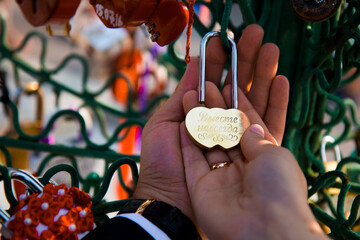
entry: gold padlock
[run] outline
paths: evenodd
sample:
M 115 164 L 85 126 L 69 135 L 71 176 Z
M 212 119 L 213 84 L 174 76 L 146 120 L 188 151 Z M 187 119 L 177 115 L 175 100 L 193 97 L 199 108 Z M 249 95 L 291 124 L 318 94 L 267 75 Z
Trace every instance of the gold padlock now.
M 21 97 L 24 95 L 34 95 L 37 99 L 37 106 L 35 117 L 37 118 L 33 121 L 20 122 L 20 126 L 24 133 L 30 135 L 36 135 L 40 133 L 43 119 L 43 95 L 42 90 L 39 86 L 38 82 L 34 81 L 26 84 L 24 90 L 18 95 L 14 101 L 18 108 L 19 109 Z M 30 155 L 29 151 L 24 149 L 19 148 L 7 147 L 10 154 L 12 162 L 12 167 L 27 170 L 29 169 L 29 161 Z M 10 110 L 10 116 L 11 126 L 5 135 L 6 137 L 13 138 L 17 138 L 18 136 L 13 126 L 13 118 L 12 113 Z M 4 154 L 0 151 L 0 163 L 5 165 L 6 161 Z
M 339 145 L 334 145 L 335 160 L 330 160 L 330 161 L 327 159 L 326 146 L 329 143 L 333 143 L 336 141 L 335 140 L 332 136 L 326 135 L 328 136 L 324 136 L 321 143 L 321 159 L 324 165 L 326 173 L 327 172 L 336 170 L 336 168 L 341 159 L 341 154 Z M 337 188 L 329 188 L 328 190 L 330 194 L 335 195 L 339 194 L 340 190 Z
M 246 115 L 238 109 L 238 97 L 237 74 L 237 49 L 235 41 L 228 35 L 228 39 L 232 47 L 232 109 L 211 108 L 211 109 L 199 106 L 194 108 L 189 111 L 186 117 L 185 122 L 186 129 L 193 140 L 196 144 L 203 148 L 208 149 L 218 146 L 222 149 L 226 150 L 234 147 L 239 144 L 242 135 L 250 123 Z M 205 103 L 205 69 L 206 43 L 211 37 L 220 36 L 220 32 L 208 32 L 203 38 L 201 42 L 200 53 L 199 93 L 199 103 Z

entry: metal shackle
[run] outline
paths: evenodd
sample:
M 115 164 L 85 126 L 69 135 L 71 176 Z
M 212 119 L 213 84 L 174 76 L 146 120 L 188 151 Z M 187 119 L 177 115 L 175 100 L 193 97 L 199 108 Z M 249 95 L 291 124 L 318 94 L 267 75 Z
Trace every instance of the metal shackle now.
M 326 147 L 327 143 L 334 143 L 335 141 L 335 139 L 331 136 L 327 135 L 323 137 L 321 144 L 321 158 L 322 162 L 328 162 L 328 160 L 326 154 Z M 335 145 L 334 147 L 335 159 L 338 162 L 342 161 L 341 160 L 341 153 L 339 145 Z
M 206 47 L 207 43 L 210 38 L 216 36 L 220 36 L 220 32 L 216 31 L 214 31 L 206 34 L 202 39 L 200 47 L 200 61 L 199 84 L 199 102 L 204 104 L 205 100 L 205 67 Z M 228 34 L 227 37 L 231 45 L 232 49 L 232 104 L 232 108 L 238 109 L 238 98 L 237 75 L 237 50 L 235 41 Z
M 8 169 L 10 174 L 10 177 L 19 181 L 26 185 L 30 192 L 31 193 L 39 193 L 43 192 L 44 185 L 36 178 L 28 172 L 21 169 L 13 168 L 9 167 Z
M 36 178 L 27 172 L 23 170 L 15 168 L 7 167 L 9 173 L 10 179 L 16 180 L 21 182 L 25 185 L 27 186 L 29 193 L 39 193 L 43 192 L 43 184 Z M 6 222 L 10 219 L 10 215 L 7 212 L 0 208 L 0 223 L 4 224 Z

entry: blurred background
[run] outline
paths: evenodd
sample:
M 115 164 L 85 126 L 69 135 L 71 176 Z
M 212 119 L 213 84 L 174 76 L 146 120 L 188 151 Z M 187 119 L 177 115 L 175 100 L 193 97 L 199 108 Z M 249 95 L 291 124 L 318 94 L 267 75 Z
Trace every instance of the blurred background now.
M 4 171 L 4 165 L 25 169 L 44 182 L 52 181 L 78 186 L 93 196 L 95 217 L 104 220 L 104 215 L 118 211 L 131 196 L 137 174 L 133 175 L 132 170 L 139 169 L 141 138 L 141 129 L 155 110 L 174 90 L 186 67 L 185 58 L 187 42 L 186 28 L 175 42 L 163 47 L 151 41 L 148 27 L 143 24 L 137 27 L 112 29 L 105 27 L 88 0 L 82 0 L 75 14 L 69 21 L 71 28 L 67 33 L 68 25 L 32 26 L 24 16 L 15 0 L 0 0 L 0 101 L 0 171 Z M 290 84 L 290 96 L 286 128 L 283 145 L 294 154 L 308 182 L 309 204 L 324 230 L 332 239 L 360 239 L 359 199 L 360 187 L 360 123 L 358 116 L 360 65 L 360 2 L 352 0 L 338 1 L 279 0 L 275 1 L 249 0 L 240 1 L 222 0 L 197 0 L 195 5 L 194 28 L 191 37 L 190 55 L 198 57 L 201 36 L 212 30 L 222 30 L 223 46 L 226 50 L 226 30 L 232 30 L 236 42 L 247 25 L 257 23 L 265 29 L 264 42 L 275 42 L 281 50 L 278 73 L 288 77 Z M 0 208 L 9 209 L 4 191 L 0 188 Z M 25 190 L 14 183 L 12 190 L 17 196 Z M 303 11 L 296 8 L 298 1 L 310 7 Z M 185 0 L 176 2 L 189 3 L 194 2 Z M 104 184 L 110 178 L 110 186 Z
M 27 35 L 33 32 L 40 33 L 45 39 L 46 45 L 42 45 L 42 39 L 38 37 L 31 38 L 20 51 L 16 53 L 18 58 L 31 68 L 36 69 L 46 68 L 51 70 L 55 69 L 70 55 L 81 55 L 82 61 L 72 60 L 67 62 L 65 66 L 51 76 L 54 81 L 76 92 L 81 92 L 85 84 L 88 92 L 96 92 L 103 88 L 111 76 L 118 72 L 126 73 L 134 92 L 132 102 L 128 102 L 128 86 L 123 79 L 105 89 L 95 100 L 118 112 L 126 112 L 128 103 L 138 109 L 142 109 L 153 99 L 170 94 L 176 86 L 178 80 L 176 69 L 162 60 L 163 56 L 167 51 L 167 47 L 161 47 L 151 41 L 149 33 L 144 25 L 132 28 L 108 28 L 100 21 L 93 8 L 87 0 L 82 0 L 75 14 L 70 20 L 71 27 L 70 36 L 58 35 L 50 36 L 45 26 L 34 27 L 25 18 L 18 5 L 14 0 L 0 0 L 0 15 L 4 22 L 6 29 L 3 36 L 4 42 L 9 49 L 18 49 Z M 104 144 L 116 129 L 121 121 L 125 121 L 126 117 L 104 111 L 102 117 L 105 122 L 100 122 L 90 107 L 83 107 L 85 100 L 63 90 L 60 97 L 52 84 L 38 84 L 39 80 L 32 75 L 21 69 L 15 69 L 11 62 L 5 60 L 0 62 L 0 70 L 5 76 L 7 88 L 11 99 L 18 99 L 19 121 L 21 126 L 41 120 L 40 127 L 35 133 L 48 124 L 49 119 L 58 111 L 67 109 L 76 111 L 80 113 L 85 122 L 87 134 L 90 140 L 96 144 Z M 48 136 L 43 141 L 50 144 L 82 148 L 85 144 L 80 132 L 79 122 L 73 116 L 65 116 L 56 120 Z M 140 151 L 141 127 L 135 127 L 122 130 L 122 135 L 128 135 L 127 139 L 121 143 L 116 141 L 109 145 L 109 149 L 122 154 L 138 156 Z M 22 156 L 13 158 L 13 166 L 28 170 L 34 174 L 39 168 L 41 161 L 47 154 L 40 151 L 26 151 Z M 102 176 L 107 165 L 101 159 L 81 157 L 76 160 L 79 172 L 84 178 L 92 172 Z M 1 105 L 0 112 L 0 136 L 10 136 L 12 131 L 12 120 L 6 108 Z M 129 196 L 119 185 L 118 179 L 114 177 L 105 198 L 107 201 L 123 199 Z M 184 31 L 177 43 L 176 50 L 179 55 L 185 56 L 186 35 Z M 45 170 L 60 164 L 70 164 L 70 160 L 63 157 L 55 157 L 46 165 Z M 56 182 L 71 185 L 71 180 L 67 173 L 58 173 L 52 178 Z M 0 207 L 5 210 L 9 207 L 1 183 L 0 198 Z M 194 45 L 199 44 L 199 38 L 195 32 L 193 36 Z M 15 159 L 24 157 L 28 159 L 27 163 L 20 163 Z M 192 55 L 198 55 L 198 48 L 194 47 L 190 49 Z M 25 88 L 37 94 L 23 94 Z M 146 113 L 142 118 L 147 119 L 152 113 Z M 131 176 L 127 175 L 127 185 L 131 180 Z M 85 69 L 82 60 L 87 61 Z M 45 56 L 40 55 L 45 49 Z M 6 162 L 2 157 L 2 164 Z

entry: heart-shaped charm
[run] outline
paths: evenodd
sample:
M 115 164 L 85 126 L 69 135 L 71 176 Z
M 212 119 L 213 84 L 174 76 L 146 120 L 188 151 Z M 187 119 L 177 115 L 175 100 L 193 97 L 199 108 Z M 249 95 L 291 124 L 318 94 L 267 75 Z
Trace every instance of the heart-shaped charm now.
M 69 21 L 69 20 L 75 13 L 81 1 L 79 0 L 70 0 L 72 1 L 66 0 L 16 0 L 23 14 L 29 23 L 35 26 L 39 26 L 52 23 L 60 24 L 64 24 Z
M 185 119 L 185 125 L 188 132 L 195 143 L 201 147 L 206 149 L 210 149 L 217 146 L 225 150 L 232 148 L 239 144 L 241 137 L 250 124 L 250 123 L 247 117 L 242 111 L 238 110 L 237 64 L 237 50 L 235 41 L 228 35 L 228 39 L 232 47 L 232 108 L 228 109 L 199 107 L 196 107 L 189 111 Z M 205 103 L 205 67 L 206 45 L 208 38 L 216 36 L 220 36 L 220 32 L 209 32 L 202 38 L 200 49 L 200 63 L 199 86 L 199 103 Z
M 47 22 L 51 15 L 54 11 L 58 2 L 58 0 L 18 0 L 16 1 L 20 8 L 27 21 L 34 26 L 38 26 L 43 25 Z
M 239 110 L 235 109 L 208 108 L 204 107 L 195 107 L 186 115 L 185 124 L 188 132 L 194 141 L 201 147 L 206 149 L 210 149 L 216 146 L 218 146 L 224 149 L 229 149 L 239 144 L 241 137 L 246 129 L 249 125 L 249 121 L 245 114 Z
M 152 41 L 157 42 L 159 46 L 164 46 L 169 44 L 177 39 L 181 34 L 184 30 L 189 21 L 189 11 L 187 7 L 184 2 L 180 1 L 170 0 L 161 0 L 156 10 L 147 23 L 148 32 L 151 34 Z
M 134 27 L 146 23 L 149 34 L 150 33 L 152 41 L 156 42 L 161 46 L 167 45 L 176 40 L 182 33 L 189 21 L 189 10 L 184 2 L 176 0 L 95 0 L 91 0 L 89 1 L 96 13 L 105 26 L 110 28 L 129 27 Z
M 106 27 L 110 28 L 129 27 L 138 26 L 144 23 L 149 19 L 151 15 L 155 10 L 159 0 L 134 0 L 130 1 L 120 0 L 89 0 L 99 18 L 103 23 Z

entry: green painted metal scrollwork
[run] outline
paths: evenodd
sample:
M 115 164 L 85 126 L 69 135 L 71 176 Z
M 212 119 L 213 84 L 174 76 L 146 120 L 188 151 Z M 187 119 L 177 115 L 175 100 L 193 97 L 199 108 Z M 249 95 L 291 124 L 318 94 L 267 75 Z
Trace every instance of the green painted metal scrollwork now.
M 340 91 L 354 81 L 360 81 L 360 0 L 345 0 L 337 4 L 338 9 L 330 9 L 327 17 L 307 17 L 317 11 L 317 5 L 326 4 L 328 1 L 281 0 L 271 1 L 251 0 L 210 0 L 197 0 L 195 7 L 207 8 L 210 13 L 210 21 L 205 25 L 197 12 L 194 16 L 194 28 L 201 37 L 212 30 L 218 23 L 221 27 L 223 49 L 229 49 L 226 34 L 228 29 L 233 32 L 236 40 L 240 38 L 242 31 L 246 25 L 257 23 L 265 29 L 264 42 L 274 42 L 279 46 L 281 54 L 279 62 L 278 73 L 288 77 L 290 84 L 290 97 L 285 134 L 283 143 L 295 156 L 308 181 L 309 191 L 309 203 L 315 215 L 330 237 L 334 239 L 360 239 L 358 214 L 360 203 L 360 157 L 360 123 L 356 114 L 357 107 L 354 101 L 341 95 Z M 131 165 L 136 180 L 137 170 L 134 163 L 139 161 L 139 156 L 125 156 L 110 150 L 109 146 L 119 140 L 117 136 L 121 130 L 131 125 L 144 125 L 146 121 L 146 113 L 153 109 L 157 102 L 166 96 L 156 99 L 143 111 L 136 111 L 130 103 L 124 112 L 109 107 L 97 101 L 96 97 L 109 86 L 116 77 L 110 78 L 99 92 L 92 92 L 87 89 L 87 77 L 88 67 L 84 59 L 76 55 L 69 56 L 54 70 L 48 70 L 44 59 L 46 48 L 46 40 L 39 34 L 31 33 L 24 40 L 22 45 L 17 49 L 9 49 L 2 38 L 0 44 L 0 62 L 5 59 L 11 61 L 16 72 L 19 68 L 29 73 L 42 84 L 50 84 L 60 92 L 67 92 L 83 100 L 84 105 L 95 109 L 96 116 L 101 123 L 103 111 L 126 119 L 111 135 L 106 137 L 107 143 L 100 145 L 95 144 L 87 137 L 84 122 L 77 112 L 69 110 L 61 111 L 54 115 L 40 134 L 36 136 L 30 136 L 22 132 L 18 122 L 16 105 L 3 94 L 1 100 L 14 114 L 14 127 L 19 135 L 18 140 L 0 136 L 0 147 L 7 159 L 7 164 L 12 165 L 6 147 L 20 147 L 49 153 L 38 170 L 45 183 L 58 171 L 67 171 L 72 177 L 72 184 L 77 185 L 81 183 L 89 190 L 91 184 L 95 185 L 96 193 L 93 197 L 95 214 L 100 219 L 107 218 L 100 214 L 120 210 L 125 200 L 112 203 L 100 201 L 103 197 L 111 177 L 123 163 Z M 85 148 L 75 148 L 42 144 L 37 141 L 47 135 L 53 123 L 62 115 L 71 115 L 79 121 L 82 136 L 85 143 Z M 52 80 L 52 75 L 60 71 L 72 60 L 80 62 L 83 67 L 82 92 L 75 91 Z M 335 141 L 326 145 L 329 150 L 344 143 L 353 142 L 355 146 L 351 154 L 342 157 L 334 170 L 328 171 L 322 159 L 321 147 L 323 138 L 327 135 L 333 135 Z M 26 44 L 29 39 L 34 37 L 42 39 L 41 70 L 36 70 L 15 56 Z M 76 158 L 84 156 L 103 159 L 108 169 L 103 176 L 95 176 L 90 179 L 78 175 Z M 168 51 L 162 59 L 176 67 L 180 76 L 186 67 L 185 61 L 176 51 L 176 41 L 168 46 Z M 72 162 L 71 166 L 61 170 L 62 165 L 43 173 L 46 162 L 59 155 L 65 155 Z M 298 3 L 311 4 L 310 10 L 296 9 L 298 16 L 294 10 Z M 238 9 L 242 16 L 231 15 L 234 9 Z M 14 196 L 8 194 L 9 201 L 13 204 Z M 2 22 L 1 37 L 5 31 L 4 22 Z M 5 171 L 2 167 L 3 179 L 6 183 Z
M 73 54 L 65 58 L 56 68 L 51 70 L 47 68 L 45 58 L 47 47 L 47 40 L 41 33 L 33 32 L 27 35 L 17 49 L 10 49 L 5 42 L 6 25 L 4 20 L 0 18 L 0 62 L 9 61 L 17 77 L 19 71 L 25 72 L 37 80 L 40 86 L 45 85 L 52 86 L 58 99 L 64 91 L 82 100 L 82 107 L 91 108 L 98 120 L 102 134 L 106 142 L 98 145 L 89 138 L 85 121 L 83 117 L 78 111 L 66 109 L 57 111 L 46 123 L 39 133 L 35 135 L 24 133 L 20 123 L 18 106 L 9 96 L 4 78 L 1 78 L 1 89 L 0 98 L 2 105 L 12 120 L 11 124 L 17 137 L 0 136 L 0 150 L 5 159 L 6 166 L 11 167 L 14 163 L 8 148 L 29 150 L 46 154 L 36 171 L 36 175 L 41 176 L 40 181 L 44 184 L 50 181 L 53 176 L 60 172 L 67 172 L 70 176 L 72 186 L 81 186 L 86 191 L 94 190 L 92 199 L 94 212 L 96 219 L 103 220 L 107 218 L 106 213 L 113 212 L 121 209 L 127 199 L 113 202 L 104 202 L 103 199 L 108 189 L 112 177 L 117 174 L 121 185 L 131 197 L 133 189 L 124 184 L 119 167 L 126 164 L 131 167 L 133 181 L 136 185 L 138 174 L 137 164 L 140 159 L 138 155 L 128 155 L 116 152 L 110 146 L 121 141 L 126 135 L 127 129 L 132 126 L 138 126 L 143 127 L 147 119 L 147 115 L 165 96 L 161 96 L 149 102 L 143 110 L 135 110 L 130 100 L 133 94 L 130 84 L 128 84 L 129 90 L 128 96 L 129 100 L 125 110 L 121 110 L 108 106 L 97 100 L 97 97 L 107 90 L 114 80 L 119 77 L 128 82 L 127 78 L 120 73 L 116 73 L 107 80 L 102 88 L 95 92 L 88 91 L 88 75 L 89 69 L 88 64 L 84 57 Z M 86 146 L 81 147 L 42 143 L 41 140 L 46 138 L 53 129 L 56 122 L 65 116 L 78 121 L 80 136 Z M 75 79 L 81 82 L 82 87 L 81 91 L 77 91 L 53 79 L 54 75 L 62 71 L 71 61 L 78 61 L 82 67 L 82 79 Z M 41 40 L 40 69 L 34 67 L 21 59 L 18 55 L 34 37 Z M 103 161 L 105 171 L 101 177 L 98 173 L 92 172 L 84 177 L 80 175 L 77 160 L 80 156 L 92 159 L 99 159 Z M 6 196 L 10 205 L 10 211 L 18 203 L 12 191 L 10 178 L 5 168 L 1 167 L 1 179 L 5 183 Z M 110 135 L 106 131 L 107 120 L 103 117 L 105 113 L 113 115 L 123 120 Z M 49 162 L 59 156 L 69 159 L 70 165 L 62 164 L 56 165 L 44 171 Z M 20 80 L 16 78 L 18 88 L 21 88 Z

